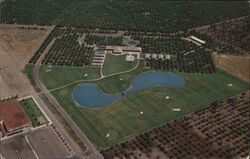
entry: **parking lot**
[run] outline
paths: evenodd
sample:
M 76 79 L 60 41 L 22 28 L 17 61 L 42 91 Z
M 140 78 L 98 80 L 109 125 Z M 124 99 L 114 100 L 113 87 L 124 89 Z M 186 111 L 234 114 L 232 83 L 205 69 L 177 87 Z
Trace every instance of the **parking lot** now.
M 3 159 L 49 159 L 68 158 L 72 155 L 67 147 L 62 141 L 54 131 L 50 126 L 46 126 L 48 127 L 41 128 L 32 132 L 22 135 L 16 136 L 12 138 L 4 140 L 0 142 L 0 158 Z
M 3 159 L 35 159 L 37 158 L 26 140 L 24 136 L 16 136 L 16 137 L 6 140 L 0 142 L 0 152 L 2 156 Z
M 27 134 L 27 137 L 38 156 L 43 159 L 44 158 L 61 158 L 65 157 L 70 156 L 70 154 L 65 144 L 63 144 L 59 138 L 52 129 L 51 127 L 45 127 L 47 128 L 43 128 L 38 131 L 33 132 L 29 134 Z

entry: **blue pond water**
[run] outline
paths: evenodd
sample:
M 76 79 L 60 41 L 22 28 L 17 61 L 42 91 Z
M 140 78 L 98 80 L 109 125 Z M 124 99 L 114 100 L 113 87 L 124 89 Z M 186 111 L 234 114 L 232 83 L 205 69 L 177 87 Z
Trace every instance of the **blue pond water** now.
M 175 88 L 179 87 L 184 86 L 185 82 L 185 80 L 180 76 L 170 72 L 148 72 L 140 74 L 133 80 L 131 87 L 117 95 L 112 95 L 104 93 L 96 84 L 85 83 L 76 86 L 73 91 L 73 97 L 76 103 L 80 106 L 90 108 L 101 108 L 105 106 L 109 105 L 123 97 L 129 94 L 134 93 L 138 91 L 144 90 L 155 87 L 162 87 Z

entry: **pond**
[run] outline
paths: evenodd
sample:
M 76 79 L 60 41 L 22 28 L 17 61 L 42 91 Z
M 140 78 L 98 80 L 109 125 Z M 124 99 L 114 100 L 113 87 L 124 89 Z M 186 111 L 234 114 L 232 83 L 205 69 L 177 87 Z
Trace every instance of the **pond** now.
M 79 106 L 90 108 L 101 108 L 109 105 L 122 98 L 122 97 L 132 93 L 156 87 L 160 87 L 175 88 L 181 87 L 185 85 L 185 79 L 180 76 L 176 74 L 169 72 L 145 72 L 147 73 L 142 73 L 136 76 L 136 77 L 133 81 L 131 87 L 124 91 L 119 94 L 111 95 L 113 94 L 107 94 L 102 91 L 96 84 L 86 83 L 80 84 L 75 87 L 73 91 L 73 96 L 75 103 Z

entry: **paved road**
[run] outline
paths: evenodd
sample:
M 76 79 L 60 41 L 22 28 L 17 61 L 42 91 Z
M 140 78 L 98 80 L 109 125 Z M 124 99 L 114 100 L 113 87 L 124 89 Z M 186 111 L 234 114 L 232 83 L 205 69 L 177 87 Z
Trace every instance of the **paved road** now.
M 83 153 L 83 156 L 87 156 L 85 157 L 91 156 L 97 158 L 95 159 L 100 159 L 104 158 L 102 156 L 95 147 L 89 140 L 86 136 L 77 125 L 65 111 L 60 104 L 48 90 L 41 80 L 40 78 L 39 71 L 43 59 L 52 45 L 54 41 L 52 39 L 52 41 L 43 53 L 39 58 L 36 63 L 34 68 L 33 73 L 34 79 L 37 86 L 44 94 L 53 105 L 58 111 L 61 115 L 71 127 L 72 129 L 77 135 L 80 139 L 85 145 L 87 147 L 87 151 Z

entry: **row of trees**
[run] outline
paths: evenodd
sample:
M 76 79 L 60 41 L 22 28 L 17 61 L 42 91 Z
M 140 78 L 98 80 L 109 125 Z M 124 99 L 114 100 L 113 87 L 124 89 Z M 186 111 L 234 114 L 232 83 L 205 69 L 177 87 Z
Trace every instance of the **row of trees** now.
M 112 37 L 112 35 L 108 36 L 103 36 L 95 35 L 87 34 L 85 38 L 85 42 L 89 45 L 97 44 L 98 45 L 122 45 L 123 38 L 122 36 L 116 37 Z
M 19 24 L 26 24 L 30 25 L 34 24 L 43 25 L 50 25 L 55 24 L 62 14 L 64 9 L 71 3 L 71 1 L 65 0 L 41 0 L 37 1 L 31 0 L 5 0 L 0 2 L 0 15 L 1 13 L 0 23 L 5 23 L 12 24 L 16 23 Z
M 14 96 L 11 96 L 6 98 L 0 99 L 0 104 L 3 103 L 4 103 L 11 100 L 16 99 L 18 99 L 18 95 Z
M 132 39 L 140 41 L 141 42 L 137 45 L 141 47 L 142 47 L 144 53 L 160 53 L 175 54 L 175 55 L 181 52 L 186 52 L 191 51 L 197 47 L 196 45 L 190 42 L 180 39 L 183 37 L 176 36 L 172 37 L 166 36 L 168 37 L 156 37 L 156 38 L 140 36 L 141 37 L 136 37 L 132 36 Z
M 83 45 L 85 44 L 79 45 L 77 38 L 78 40 L 78 36 L 75 34 L 65 34 L 55 40 L 55 42 L 49 51 L 46 55 L 42 62 L 44 64 L 60 65 L 77 66 L 81 66 L 90 64 L 91 59 L 93 55 L 93 48 L 87 47 Z
M 34 64 L 35 64 L 37 60 L 38 60 L 41 55 L 45 50 L 50 43 L 54 38 L 55 37 L 57 37 L 60 33 L 60 31 L 57 27 L 52 30 L 52 31 L 47 37 L 39 48 L 29 61 L 29 63 Z
M 35 24 L 44 25 L 58 24 L 60 26 L 70 26 L 88 28 L 94 29 L 99 28 L 107 30 L 120 30 L 141 31 L 146 32 L 150 31 L 157 32 L 175 32 L 195 27 L 209 24 L 224 20 L 242 16 L 249 14 L 249 7 L 247 1 L 234 2 L 234 1 L 227 2 L 221 1 L 192 1 L 188 3 L 181 1 L 162 1 L 158 0 L 154 1 L 93 1 L 71 0 L 72 1 L 64 0 L 42 0 L 38 1 L 30 0 L 17 1 L 10 0 L 6 0 L 1 2 L 0 8 L 1 12 L 1 23 Z
M 212 103 L 207 107 L 197 112 L 188 115 L 183 118 L 170 123 L 168 123 L 158 128 L 155 128 L 123 143 L 112 146 L 110 148 L 100 151 L 106 159 L 118 158 L 194 158 L 244 158 L 248 156 L 248 138 L 250 130 L 250 121 L 248 117 L 250 111 L 248 105 L 250 103 L 249 96 L 249 90 L 243 93 L 229 99 Z M 162 154 L 159 156 L 156 154 Z
M 116 30 L 122 30 L 141 31 L 146 32 L 150 31 L 157 32 L 175 32 L 195 27 L 210 24 L 219 21 L 233 18 L 249 14 L 248 7 L 248 3 L 246 2 L 209 2 L 197 1 L 188 3 L 180 1 L 100 1 L 74 1 L 64 12 L 64 14 L 60 20 L 59 24 L 63 26 L 79 26 L 89 28 L 98 28 Z
M 92 32 L 93 30 L 78 28 L 74 28 L 56 27 L 52 32 L 46 39 L 29 62 L 34 64 L 45 50 L 46 48 L 49 49 L 48 52 L 42 62 L 44 64 L 60 65 L 77 66 L 89 65 L 93 56 L 93 49 L 94 48 L 85 46 L 83 42 L 81 45 L 79 42 L 79 37 L 80 39 L 84 33 L 88 32 Z M 53 42 L 53 40 L 55 40 L 51 48 L 48 48 L 49 44 Z
M 185 34 L 176 34 L 178 35 L 173 35 L 165 37 L 159 36 L 154 37 L 142 36 L 132 36 L 133 39 L 140 41 L 140 43 L 138 46 L 142 47 L 143 53 L 164 54 L 170 55 L 170 59 L 153 58 L 145 59 L 145 66 L 155 69 L 161 69 L 176 70 L 182 72 L 196 73 L 194 72 L 203 73 L 211 73 L 215 71 L 215 67 L 212 60 L 209 50 L 204 46 L 198 46 L 188 41 L 183 39 Z
M 200 33 L 207 35 L 218 41 L 219 41 L 224 45 L 220 48 L 223 53 L 234 53 L 245 52 L 250 53 L 250 45 L 249 47 L 250 40 L 249 36 L 250 32 L 250 16 L 248 16 L 248 17 L 226 21 L 210 25 L 209 27 L 201 30 Z
M 108 45 L 121 45 L 122 41 L 122 37 L 110 37 L 91 35 L 91 33 L 93 33 L 98 34 L 96 33 L 105 34 L 112 34 L 110 35 L 117 33 L 116 31 L 112 30 L 91 29 L 85 28 L 66 27 L 62 27 L 56 26 L 39 48 L 34 55 L 30 60 L 29 63 L 34 64 L 45 50 L 52 41 L 53 39 L 57 39 L 56 42 L 57 44 L 60 40 L 64 41 L 67 39 L 70 41 L 73 46 L 69 46 L 69 43 L 64 45 L 68 47 L 74 48 L 77 50 L 67 50 L 76 52 L 81 51 L 84 55 L 86 51 L 86 56 L 80 55 L 76 55 L 80 57 L 79 58 L 75 58 L 76 62 L 72 62 L 73 59 L 70 59 L 67 63 L 67 65 L 81 65 L 84 63 L 79 61 L 85 61 L 84 64 L 88 64 L 88 61 L 90 57 L 91 59 L 92 48 L 86 48 L 83 43 L 82 46 L 78 46 L 79 42 L 77 41 L 85 34 L 87 34 L 85 41 L 88 45 L 89 44 Z M 54 62 L 58 60 L 56 59 L 51 60 L 53 61 L 48 60 L 50 61 L 45 60 L 42 62 L 47 63 L 56 63 Z M 57 64 L 63 65 L 66 62 L 63 60 L 59 60 Z M 62 50 L 58 49 L 53 51 L 57 51 L 61 52 Z M 60 44 L 62 48 L 64 44 Z M 64 35 L 68 35 L 67 37 Z M 46 56 L 50 56 L 52 55 L 48 55 Z M 50 54 L 52 51 L 51 49 Z

